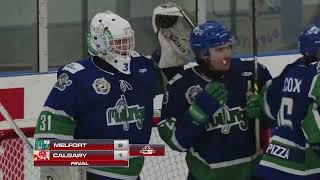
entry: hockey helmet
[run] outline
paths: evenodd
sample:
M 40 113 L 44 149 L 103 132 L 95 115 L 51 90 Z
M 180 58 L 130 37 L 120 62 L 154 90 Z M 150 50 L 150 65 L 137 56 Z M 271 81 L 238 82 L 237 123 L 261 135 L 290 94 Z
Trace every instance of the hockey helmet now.
M 88 50 L 91 55 L 100 57 L 105 60 L 114 67 L 121 72 L 126 74 L 130 74 L 130 68 L 131 54 L 134 49 L 135 45 L 134 32 L 130 25 L 128 21 L 124 19 L 110 11 L 105 11 L 107 12 L 97 13 L 92 19 L 90 27 L 90 31 L 87 38 L 88 46 Z
M 316 57 L 317 56 L 317 52 L 320 47 L 320 24 L 312 24 L 308 26 L 307 26 L 300 35 L 298 43 L 301 54 L 302 54 L 305 56 L 312 56 Z
M 225 26 L 215 21 L 208 21 L 204 23 L 199 25 L 194 28 L 191 34 L 191 46 L 193 50 L 197 57 L 204 59 L 207 59 L 209 55 L 209 48 L 220 46 L 232 42 L 232 38 L 231 33 Z

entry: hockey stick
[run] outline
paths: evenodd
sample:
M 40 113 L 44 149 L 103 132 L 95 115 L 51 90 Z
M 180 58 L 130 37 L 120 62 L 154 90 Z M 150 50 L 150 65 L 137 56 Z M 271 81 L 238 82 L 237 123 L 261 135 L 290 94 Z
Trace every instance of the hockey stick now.
M 184 10 L 184 8 L 183 10 L 180 6 L 176 6 L 180 11 L 183 17 L 192 28 L 196 27 L 195 26 L 195 25 L 191 19 L 189 17 Z
M 254 70 L 253 75 L 254 73 L 254 81 L 255 82 L 251 83 L 251 91 L 252 89 L 254 94 L 258 94 L 258 84 L 257 86 L 258 78 L 258 70 L 257 53 L 257 49 L 256 24 L 256 7 L 255 0 L 251 0 L 252 12 L 251 17 L 252 15 L 252 38 L 253 52 Z M 255 122 L 255 135 L 256 149 L 256 153 L 259 155 L 261 152 L 260 125 L 260 121 L 256 117 Z
M 33 146 L 32 144 L 20 129 L 18 126 L 13 120 L 7 111 L 4 107 L 0 101 L 0 112 L 3 116 L 5 119 L 16 133 L 19 137 L 26 145 L 28 149 L 32 151 L 33 150 Z
M 195 25 L 191 19 L 189 17 L 183 8 L 176 4 L 177 3 L 172 2 L 168 2 L 160 5 L 159 6 L 171 7 L 175 7 L 179 10 L 181 14 L 183 19 L 185 19 L 185 20 L 193 29 L 195 26 Z

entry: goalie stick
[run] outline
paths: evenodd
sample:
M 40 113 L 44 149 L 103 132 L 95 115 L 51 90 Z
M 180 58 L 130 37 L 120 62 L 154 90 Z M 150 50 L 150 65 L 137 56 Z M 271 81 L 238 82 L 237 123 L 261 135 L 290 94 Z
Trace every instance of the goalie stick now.
M 33 146 L 32 144 L 25 135 L 20 129 L 18 126 L 13 120 L 6 109 L 5 108 L 1 102 L 0 103 L 0 112 L 15 132 L 24 143 L 27 146 L 28 150 L 33 151 Z
M 181 14 L 183 19 L 193 28 L 195 27 L 195 25 L 188 15 L 187 14 L 183 8 L 172 2 L 167 2 L 169 3 L 165 3 L 158 6 L 161 7 L 166 8 L 170 8 L 174 7 L 178 9 Z M 157 15 L 174 16 L 179 16 L 178 13 L 179 12 L 173 12 L 167 11 L 169 12 L 162 12 L 159 14 Z M 167 26 L 167 22 L 162 22 L 160 19 L 160 22 L 157 22 L 160 27 L 162 27 L 169 28 L 165 26 Z M 165 24 L 162 24 L 163 23 Z
M 42 179 L 63 180 L 67 179 L 74 180 L 85 180 L 86 178 L 86 172 L 84 168 L 78 167 L 53 167 L 55 168 L 49 167 L 41 167 L 40 172 L 40 178 Z M 1 102 L 0 103 L 0 112 L 4 117 L 5 119 L 9 124 L 15 132 L 24 143 L 27 147 L 27 149 L 33 153 L 33 146 L 32 144 L 18 126 L 13 120 L 12 118 Z
M 195 27 L 195 24 L 193 22 L 186 13 L 184 9 L 183 9 L 179 6 L 175 6 L 180 10 L 180 14 L 181 13 L 183 17 L 189 25 L 193 28 Z
M 254 79 L 252 84 L 251 82 L 251 92 L 252 90 L 254 94 L 258 94 L 258 72 L 257 51 L 257 39 L 256 34 L 257 36 L 256 29 L 256 5 L 255 0 L 251 0 L 251 4 L 252 12 L 251 16 L 252 18 L 252 40 L 253 52 L 254 70 L 253 75 L 254 73 Z M 260 123 L 259 119 L 255 119 L 255 135 L 256 149 L 256 153 L 259 154 L 257 155 L 262 154 L 260 129 Z

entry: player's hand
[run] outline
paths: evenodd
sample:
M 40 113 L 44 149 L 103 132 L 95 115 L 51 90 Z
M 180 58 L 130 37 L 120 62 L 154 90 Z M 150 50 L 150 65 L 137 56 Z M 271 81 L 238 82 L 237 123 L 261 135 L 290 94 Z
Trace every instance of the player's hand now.
M 193 102 L 189 108 L 188 110 L 194 120 L 199 123 L 207 123 L 209 119 L 209 117 L 197 104 Z
M 222 83 L 216 82 L 212 82 L 214 83 L 209 83 L 205 88 L 205 89 L 212 98 L 213 98 L 221 105 L 225 104 L 227 100 L 228 92 Z
M 263 116 L 263 110 L 261 106 L 261 98 L 263 98 L 259 95 L 252 95 L 249 99 L 247 103 L 247 105 L 245 109 L 245 115 L 249 118 L 253 119 L 258 118 L 262 118 Z
M 211 97 L 211 100 L 207 101 L 206 103 L 203 96 L 202 95 L 202 99 L 198 99 L 198 101 L 192 103 L 188 110 L 191 115 L 196 122 L 200 123 L 204 123 L 208 122 L 210 117 L 220 108 L 220 106 L 225 104 L 227 99 L 228 93 L 229 92 L 225 89 L 223 84 L 216 82 L 213 83 L 209 83 L 204 90 L 208 95 L 205 95 L 210 99 Z

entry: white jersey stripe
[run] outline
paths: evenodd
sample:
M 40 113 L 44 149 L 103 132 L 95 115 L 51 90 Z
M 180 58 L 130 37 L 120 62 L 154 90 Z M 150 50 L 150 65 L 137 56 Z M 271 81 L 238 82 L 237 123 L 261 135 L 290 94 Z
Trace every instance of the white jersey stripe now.
M 258 154 L 256 152 L 255 154 L 251 156 L 238 159 L 227 161 L 217 163 L 213 163 L 209 164 L 196 152 L 195 152 L 193 148 L 191 148 L 190 151 L 194 157 L 195 157 L 201 161 L 206 164 L 212 169 L 221 168 L 230 166 L 244 163 L 253 161 L 254 160 L 257 158 Z
M 176 147 L 178 149 L 182 151 L 187 151 L 187 149 L 182 146 L 178 141 L 176 138 L 175 134 L 176 132 L 176 128 L 174 127 L 171 139 L 171 141 Z
M 44 106 L 42 110 L 43 111 L 47 111 L 52 113 L 55 114 L 68 117 L 69 118 L 73 121 L 74 121 L 73 117 L 72 117 L 65 112 L 61 110 L 56 110 L 47 106 Z
M 132 176 L 124 175 L 108 172 L 95 169 L 91 168 L 88 168 L 87 171 L 88 172 L 102 176 L 107 177 L 118 179 L 133 180 L 135 180 L 139 177 L 137 176 Z
M 260 163 L 260 165 L 268 167 L 282 171 L 287 173 L 301 176 L 305 176 L 313 174 L 320 173 L 320 168 L 311 169 L 307 170 L 304 171 L 290 168 L 282 166 L 278 164 L 277 164 L 267 161 L 262 160 Z

